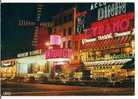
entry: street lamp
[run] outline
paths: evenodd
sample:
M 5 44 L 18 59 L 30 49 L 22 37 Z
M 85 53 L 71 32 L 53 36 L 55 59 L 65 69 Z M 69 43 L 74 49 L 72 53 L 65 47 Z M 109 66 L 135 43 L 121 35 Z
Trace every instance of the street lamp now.
M 50 42 L 48 41 L 44 43 L 46 44 L 45 45 L 47 49 L 52 49 L 52 46 L 50 46 Z
M 50 46 L 50 44 L 47 40 L 47 42 L 45 42 L 45 46 L 48 47 Z

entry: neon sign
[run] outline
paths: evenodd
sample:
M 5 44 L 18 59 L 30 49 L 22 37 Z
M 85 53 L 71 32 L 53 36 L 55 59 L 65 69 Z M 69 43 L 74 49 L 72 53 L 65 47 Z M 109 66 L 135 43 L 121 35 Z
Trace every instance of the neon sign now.
M 127 32 L 119 33 L 115 33 L 115 37 L 126 36 L 131 34 L 131 32 L 129 31 Z
M 53 45 L 60 45 L 61 43 L 61 36 L 57 35 L 51 35 L 50 38 L 50 44 Z
M 77 19 L 77 27 L 76 31 L 77 33 L 81 33 L 84 29 L 85 27 L 84 22 L 85 24 L 85 15 L 81 16 L 80 15 Z
M 82 44 L 89 43 L 90 42 L 94 42 L 98 39 L 95 38 L 91 38 L 93 39 L 82 39 Z
M 127 31 L 129 28 L 131 20 L 135 19 L 134 18 L 134 13 L 129 13 L 122 15 L 118 16 L 108 19 L 98 22 L 92 23 L 88 31 L 86 32 L 91 34 L 90 36 L 96 37 L 94 36 L 104 35 L 109 33 L 122 32 Z
M 112 33 L 108 34 L 102 36 L 98 36 L 98 40 L 102 40 L 109 39 L 113 38 Z
M 94 22 L 98 20 L 101 20 L 109 18 L 123 14 L 133 11 L 134 11 L 134 3 L 126 3 L 122 2 L 118 3 L 108 3 L 105 2 L 101 3 L 93 3 L 90 5 L 90 9 L 88 11 L 87 18 L 88 16 L 86 24 L 87 25 L 89 26 L 89 23 Z
M 134 14 L 135 13 L 131 12 L 129 13 L 128 13 L 121 15 L 113 17 L 114 18 L 107 19 L 93 23 L 91 24 L 89 28 L 84 31 L 84 34 L 76 35 L 78 36 L 73 37 L 73 39 L 77 39 L 78 40 L 83 39 L 94 38 L 98 36 L 101 36 L 111 33 L 113 34 L 118 32 L 119 33 L 129 31 L 130 24 L 132 27 L 133 25 L 131 23 L 134 18 Z
M 70 49 L 53 49 L 51 50 L 46 50 L 45 54 L 43 55 L 45 55 L 45 59 L 59 58 L 69 58 L 73 55 L 73 51 Z
M 21 53 L 17 54 L 17 56 L 18 58 L 23 57 L 31 56 L 35 55 L 39 55 L 42 54 L 42 50 L 40 49 L 41 50 L 36 50 L 23 53 Z
M 1 64 L 1 65 L 6 67 L 15 65 L 16 61 L 15 63 L 15 60 L 4 60 L 6 61 L 2 61 Z
M 91 4 L 90 9 L 91 10 L 93 10 L 103 6 L 106 6 L 107 3 L 103 2 L 104 3 L 95 3 Z
M 114 4 L 109 4 L 103 7 L 100 7 L 98 10 L 98 20 L 107 19 L 105 18 L 110 18 L 110 17 L 118 15 L 122 13 L 126 13 L 126 3 L 112 3 Z

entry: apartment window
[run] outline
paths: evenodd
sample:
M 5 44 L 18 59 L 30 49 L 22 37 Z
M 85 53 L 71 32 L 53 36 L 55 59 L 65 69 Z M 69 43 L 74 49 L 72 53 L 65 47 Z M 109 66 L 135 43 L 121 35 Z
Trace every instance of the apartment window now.
M 72 33 L 72 28 L 70 26 L 68 29 L 68 34 L 71 35 L 72 34 L 71 31 Z
M 57 19 L 55 19 L 55 27 L 57 24 Z
M 67 41 L 67 48 L 71 47 L 70 46 L 70 41 Z
M 68 30 L 66 30 L 65 34 L 66 32 L 66 36 L 68 36 Z
M 73 42 L 72 40 L 70 45 L 73 50 L 75 47 L 75 45 L 74 40 Z
M 66 36 L 66 29 L 64 29 L 63 32 L 63 36 Z
M 68 41 L 68 48 L 72 48 L 71 47 L 70 45 L 71 41 Z
M 64 16 L 64 22 L 68 22 L 72 20 L 72 14 L 71 14 Z
M 56 27 L 54 30 L 54 33 L 56 33 Z
M 72 41 L 68 41 L 68 48 L 74 48 L 74 42 Z
M 78 42 L 77 41 L 73 42 L 75 43 L 75 49 L 78 49 Z
M 67 17 L 67 21 L 71 21 L 72 19 L 72 14 L 69 14 Z
M 78 60 L 78 56 L 74 56 L 74 60 Z
M 65 44 L 65 48 L 68 48 L 68 41 L 66 41 Z
M 61 26 L 64 22 L 64 17 L 61 16 L 60 19 L 60 24 Z
M 63 42 L 63 48 L 65 48 L 66 44 L 66 42 Z
M 48 28 L 48 33 L 52 33 L 52 28 Z

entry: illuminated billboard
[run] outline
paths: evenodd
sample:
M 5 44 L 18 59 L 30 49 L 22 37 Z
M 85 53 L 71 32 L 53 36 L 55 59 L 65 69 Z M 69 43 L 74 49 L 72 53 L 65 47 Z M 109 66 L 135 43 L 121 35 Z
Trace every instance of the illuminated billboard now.
M 50 45 L 61 45 L 61 36 L 57 35 L 51 35 L 50 38 Z
M 73 51 L 70 49 L 53 49 L 51 50 L 46 50 L 44 56 L 45 54 L 45 59 L 57 59 L 60 58 L 58 59 L 65 58 L 69 58 L 73 55 Z

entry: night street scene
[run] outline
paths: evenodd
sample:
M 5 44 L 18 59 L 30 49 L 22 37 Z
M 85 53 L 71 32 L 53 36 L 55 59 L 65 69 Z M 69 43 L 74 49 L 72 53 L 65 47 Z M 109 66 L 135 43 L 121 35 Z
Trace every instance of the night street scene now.
M 132 3 L 125 3 L 120 2 L 116 3 L 97 2 L 93 3 L 2 3 L 1 6 L 1 60 L 0 69 L 1 91 L 1 96 L 101 96 L 105 95 L 112 96 L 110 95 L 119 96 L 134 96 L 135 94 L 135 35 L 134 31 L 135 27 L 135 18 L 134 20 L 135 13 L 134 9 L 136 4 Z

